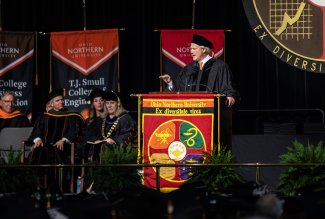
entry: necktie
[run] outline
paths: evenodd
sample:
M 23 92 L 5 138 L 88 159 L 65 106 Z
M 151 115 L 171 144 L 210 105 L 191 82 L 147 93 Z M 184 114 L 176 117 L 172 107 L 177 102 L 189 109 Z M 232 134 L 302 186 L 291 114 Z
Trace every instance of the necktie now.
M 202 71 L 203 67 L 203 62 L 201 62 L 200 65 L 200 71 Z

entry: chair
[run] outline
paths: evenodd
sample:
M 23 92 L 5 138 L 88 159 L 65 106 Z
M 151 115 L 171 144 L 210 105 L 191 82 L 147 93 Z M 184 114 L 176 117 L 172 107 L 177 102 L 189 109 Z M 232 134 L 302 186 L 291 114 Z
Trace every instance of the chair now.
M 75 178 L 74 174 L 75 168 L 73 167 L 71 167 L 70 178 L 71 176 L 70 182 L 70 186 L 69 184 L 70 189 L 70 193 L 74 193 L 75 191 Z M 75 143 L 72 143 L 70 146 L 70 164 L 73 165 L 75 164 Z M 60 187 L 62 190 L 63 175 L 62 168 L 59 168 L 59 175 L 60 181 L 59 179 Z
M 21 156 L 21 162 L 24 162 L 28 160 L 28 156 L 26 156 L 26 153 L 29 152 L 28 155 L 31 151 L 32 153 L 32 142 L 28 142 L 26 141 L 22 143 L 21 150 L 22 151 Z M 69 160 L 72 165 L 75 163 L 75 143 L 72 143 L 70 146 L 70 160 Z M 71 176 L 69 188 L 71 193 L 74 193 L 74 181 L 75 183 L 74 174 L 74 167 L 71 167 Z M 59 182 L 60 187 L 62 190 L 63 176 L 63 168 L 58 168 L 58 172 Z M 48 181 L 46 175 L 44 175 L 44 188 L 47 188 Z M 26 137 L 25 141 L 27 139 Z M 30 156 L 29 159 L 31 158 Z
M 25 140 L 28 139 L 28 138 L 32 131 L 33 127 L 6 127 L 8 128 L 3 128 L 0 132 L 0 157 L 4 159 L 6 163 L 7 161 L 8 163 L 8 154 L 11 149 L 14 152 L 20 152 Z

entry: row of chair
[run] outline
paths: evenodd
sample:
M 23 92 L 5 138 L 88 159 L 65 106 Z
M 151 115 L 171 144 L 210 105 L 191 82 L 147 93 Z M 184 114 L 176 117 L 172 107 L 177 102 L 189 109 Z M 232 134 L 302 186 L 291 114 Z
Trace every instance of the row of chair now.
M 3 128 L 0 132 L 0 156 L 7 164 L 8 160 L 8 157 L 9 151 L 17 152 L 21 152 L 21 162 L 24 162 L 24 159 L 27 155 L 27 151 L 25 148 L 24 143 L 28 138 L 30 135 L 32 131 L 33 127 L 25 127 L 21 128 L 13 127 L 6 127 L 8 128 Z
M 31 146 L 26 144 L 26 141 L 29 137 L 33 129 L 33 127 L 6 127 L 8 128 L 3 128 L 0 132 L 0 159 L 4 161 L 6 163 L 8 163 L 8 156 L 10 151 L 17 153 L 20 153 L 20 162 L 24 164 L 31 150 Z M 74 192 L 74 171 L 72 168 L 71 173 L 70 188 L 70 192 Z M 71 146 L 71 164 L 74 164 L 74 152 L 75 148 L 73 143 Z

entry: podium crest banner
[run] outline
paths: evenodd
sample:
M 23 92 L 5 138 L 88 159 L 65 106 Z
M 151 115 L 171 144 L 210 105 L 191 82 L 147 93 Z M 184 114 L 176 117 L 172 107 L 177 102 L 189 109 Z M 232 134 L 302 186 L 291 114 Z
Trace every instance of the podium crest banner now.
M 144 164 L 153 164 L 157 163 L 164 164 L 190 164 L 203 162 L 203 152 L 211 153 L 213 146 L 214 101 L 214 94 L 143 94 L 142 105 L 143 160 Z M 182 184 L 186 181 L 191 173 L 189 167 L 162 167 L 160 170 L 160 190 L 164 192 L 168 192 L 178 188 Z M 144 167 L 144 185 L 151 188 L 156 188 L 156 167 Z

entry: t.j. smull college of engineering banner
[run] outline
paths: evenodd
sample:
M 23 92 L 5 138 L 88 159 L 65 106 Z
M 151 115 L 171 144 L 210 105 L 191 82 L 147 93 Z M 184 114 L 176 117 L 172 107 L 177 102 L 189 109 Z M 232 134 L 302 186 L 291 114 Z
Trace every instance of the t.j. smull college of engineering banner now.
M 51 33 L 52 54 L 53 58 L 52 62 L 53 66 L 53 89 L 66 88 L 65 106 L 74 111 L 80 112 L 87 107 L 86 97 L 88 96 L 94 87 L 104 90 L 113 90 L 117 91 L 119 89 L 118 82 L 118 53 L 119 49 L 118 42 L 118 33 L 117 29 L 105 29 L 101 30 L 78 31 L 64 32 L 55 32 Z
M 144 164 L 153 164 L 157 163 L 164 164 L 189 164 L 198 163 L 203 160 L 203 152 L 211 153 L 213 146 L 214 99 L 214 94 L 142 94 L 142 124 L 143 142 L 142 155 Z M 161 191 L 166 192 L 176 189 L 188 179 L 190 172 L 188 167 L 162 167 L 160 170 L 160 187 Z M 144 167 L 144 185 L 150 188 L 156 188 L 156 167 Z
M 219 59 L 224 53 L 224 30 L 197 30 L 191 29 L 189 30 L 161 30 L 162 69 L 162 74 L 169 74 L 173 78 L 175 78 L 182 68 L 187 64 L 193 61 L 190 51 L 190 46 L 192 39 L 193 34 L 197 34 L 202 36 L 206 38 L 212 42 L 214 47 L 212 51 L 211 55 Z
M 20 109 L 22 113 L 26 114 L 31 119 L 32 105 L 32 97 L 33 79 L 35 63 L 34 59 L 35 37 L 35 33 L 31 32 L 15 32 L 1 31 L 0 34 L 0 95 L 2 95 L 4 91 L 9 90 L 15 92 L 16 102 L 16 106 Z

